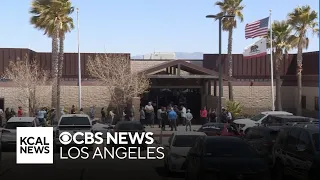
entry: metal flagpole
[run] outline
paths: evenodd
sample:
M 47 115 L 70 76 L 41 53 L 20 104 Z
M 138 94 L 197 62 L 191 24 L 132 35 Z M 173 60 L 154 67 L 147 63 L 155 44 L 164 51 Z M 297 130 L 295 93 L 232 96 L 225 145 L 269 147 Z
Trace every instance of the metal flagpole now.
M 81 91 L 82 93 L 81 86 L 81 67 L 80 50 L 80 44 L 79 23 L 79 8 L 77 8 L 77 34 L 78 50 L 78 95 L 79 109 L 82 108 L 82 104 L 81 99 L 82 96 Z
M 273 51 L 272 38 L 273 40 L 272 33 L 272 20 L 271 16 L 272 14 L 272 10 L 270 10 L 270 14 L 269 18 L 270 22 L 270 64 L 271 68 L 270 66 L 271 74 L 271 88 L 272 104 L 272 111 L 275 111 L 274 93 L 274 82 L 273 84 L 274 79 L 273 72 L 274 74 L 273 61 Z

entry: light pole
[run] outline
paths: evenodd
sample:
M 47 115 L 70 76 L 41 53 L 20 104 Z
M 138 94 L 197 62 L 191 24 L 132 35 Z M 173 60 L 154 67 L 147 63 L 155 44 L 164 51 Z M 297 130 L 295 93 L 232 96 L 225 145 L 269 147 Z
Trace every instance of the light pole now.
M 225 18 L 232 18 L 236 16 L 232 15 L 224 15 L 220 16 L 214 15 L 207 15 L 206 18 L 213 18 L 217 20 L 219 20 L 219 55 L 218 59 L 219 69 L 219 92 L 218 105 L 218 109 L 217 113 L 218 117 L 220 117 L 222 109 L 221 110 L 222 106 L 223 88 L 222 79 L 222 63 L 221 56 L 222 52 L 221 51 L 222 31 L 222 19 Z
M 81 100 L 82 96 L 81 83 L 82 79 L 81 81 L 81 67 L 80 50 L 80 40 L 79 23 L 79 8 L 75 9 L 77 10 L 77 37 L 78 59 L 78 97 L 79 109 L 82 108 L 82 104 Z

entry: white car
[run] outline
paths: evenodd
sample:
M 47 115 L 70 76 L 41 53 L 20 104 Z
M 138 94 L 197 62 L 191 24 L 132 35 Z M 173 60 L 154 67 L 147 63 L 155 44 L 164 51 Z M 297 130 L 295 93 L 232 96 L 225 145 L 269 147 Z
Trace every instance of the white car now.
M 1 146 L 2 150 L 16 149 L 16 128 L 19 127 L 37 127 L 38 122 L 36 118 L 37 117 L 13 117 L 9 119 L 1 131 Z
M 72 135 L 77 132 L 94 132 L 93 129 L 92 122 L 87 114 L 66 114 L 61 116 L 57 126 L 54 133 L 55 135 L 55 143 L 56 147 L 58 147 L 62 146 L 61 141 L 60 143 L 59 137 L 61 132 L 68 132 Z M 76 139 L 80 140 L 84 140 L 84 137 L 79 137 Z
M 250 118 L 243 119 L 239 119 L 232 121 L 239 126 L 239 128 L 245 132 L 247 128 L 261 125 L 262 121 L 268 117 L 270 115 L 293 115 L 293 114 L 288 112 L 282 111 L 264 111 L 266 112 L 261 112 L 261 113 L 256 115 L 249 119 Z
M 202 132 L 174 132 L 169 139 L 169 143 L 166 147 L 165 157 L 164 161 L 164 165 L 167 171 L 170 172 L 184 172 L 185 170 L 185 165 L 186 157 L 189 151 L 197 139 L 201 136 L 206 136 L 206 134 Z

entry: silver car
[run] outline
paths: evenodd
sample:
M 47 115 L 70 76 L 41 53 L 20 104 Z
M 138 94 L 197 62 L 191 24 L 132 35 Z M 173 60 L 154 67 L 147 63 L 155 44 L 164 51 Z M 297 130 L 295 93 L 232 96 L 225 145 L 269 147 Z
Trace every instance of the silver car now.
M 2 150 L 14 150 L 16 147 L 16 128 L 19 127 L 37 127 L 37 119 L 34 117 L 13 117 L 9 119 L 1 131 L 1 142 L 0 140 Z

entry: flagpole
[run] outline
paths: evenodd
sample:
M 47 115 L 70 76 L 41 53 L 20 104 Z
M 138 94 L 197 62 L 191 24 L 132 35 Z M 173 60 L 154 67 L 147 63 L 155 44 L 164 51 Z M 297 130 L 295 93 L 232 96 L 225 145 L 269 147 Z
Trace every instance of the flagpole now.
M 80 40 L 79 23 L 79 10 L 77 7 L 77 35 L 78 57 L 78 99 L 79 107 L 78 107 L 79 109 L 82 108 L 82 104 L 81 99 L 82 95 L 81 91 L 82 93 L 81 87 L 82 89 L 81 83 L 82 79 L 81 81 L 81 67 L 80 50 Z
M 272 27 L 272 10 L 270 10 L 270 14 L 269 19 L 270 21 L 269 25 L 270 23 L 270 64 L 271 68 L 270 66 L 271 74 L 271 88 L 272 104 L 272 111 L 275 111 L 275 107 L 274 94 L 274 75 L 273 58 L 273 47 L 272 40 L 273 38 L 272 34 L 273 36 Z

